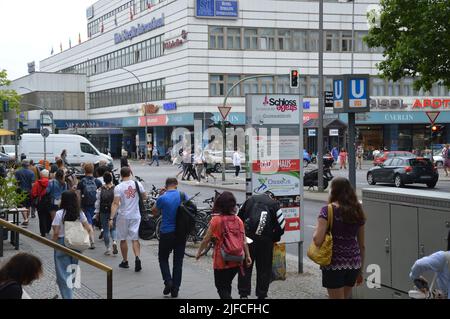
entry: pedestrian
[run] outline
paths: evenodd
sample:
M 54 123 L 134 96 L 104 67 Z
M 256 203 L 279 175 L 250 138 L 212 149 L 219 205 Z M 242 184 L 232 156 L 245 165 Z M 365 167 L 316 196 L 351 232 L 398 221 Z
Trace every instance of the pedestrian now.
M 61 196 L 63 192 L 69 189 L 67 184 L 65 181 L 65 175 L 64 170 L 58 169 L 55 174 L 55 178 L 49 181 L 48 186 L 46 192 L 50 197 L 50 211 L 51 219 L 53 220 L 57 211 L 59 210 L 61 201 Z
M 235 178 L 237 179 L 239 178 L 239 174 L 241 169 L 241 157 L 239 153 L 236 148 L 233 154 L 233 164 L 235 168 Z
M 35 174 L 35 178 L 34 181 L 36 181 L 40 179 L 40 171 L 36 165 L 35 164 L 33 160 L 30 160 L 30 170 Z M 31 202 L 30 210 L 31 214 L 31 218 L 35 218 L 36 216 L 36 209 L 37 209 L 32 200 Z
M 117 216 L 116 222 L 117 240 L 120 241 L 120 247 L 123 259 L 119 266 L 121 268 L 129 268 L 128 257 L 128 240 L 132 241 L 132 247 L 135 257 L 135 272 L 141 271 L 142 265 L 140 258 L 140 246 L 138 233 L 141 219 L 141 215 L 139 207 L 139 199 L 140 195 L 144 201 L 147 199 L 147 195 L 141 183 L 136 181 L 133 181 L 131 177 L 131 171 L 129 167 L 124 167 L 120 170 L 122 181 L 114 190 L 114 199 L 111 210 L 111 214 L 109 220 L 109 224 L 110 230 L 114 225 L 114 220 Z
M 199 184 L 201 181 L 203 171 L 204 167 L 205 158 L 202 150 L 200 149 L 198 149 L 194 157 L 194 160 L 197 178 L 197 183 Z
M 32 189 L 31 195 L 33 203 L 37 210 L 39 221 L 39 225 L 40 235 L 43 237 L 50 233 L 52 220 L 50 214 L 51 204 L 51 200 L 50 196 L 47 192 L 48 185 L 49 181 L 49 171 L 44 169 L 40 173 L 41 178 L 34 183 Z
M 339 154 L 339 149 L 336 145 L 332 148 L 331 153 L 331 154 L 333 158 L 335 163 L 337 163 Z
M 250 238 L 253 242 L 249 244 L 250 257 L 252 261 L 251 265 L 246 268 L 243 274 L 239 273 L 238 285 L 239 293 L 241 299 L 247 299 L 251 294 L 251 282 L 253 266 L 256 263 L 257 276 L 256 281 L 256 296 L 260 299 L 267 299 L 272 273 L 273 245 L 281 240 L 281 236 L 284 234 L 285 220 L 279 203 L 271 192 L 266 193 L 249 197 L 241 208 L 238 215 L 245 225 L 246 236 Z
M 50 169 L 50 179 L 53 179 L 55 175 L 57 170 L 59 169 L 57 163 L 59 159 L 60 161 L 60 157 L 58 156 L 55 157 L 55 162 L 51 164 Z
M 185 180 L 187 176 L 190 176 L 189 171 L 190 173 L 190 165 L 192 164 L 191 160 L 191 156 L 190 152 L 188 152 L 186 148 L 183 151 L 182 155 L 183 171 L 182 180 Z M 186 179 L 189 180 L 189 178 Z
M 347 155 L 348 155 L 345 149 L 346 148 L 342 148 L 340 153 L 339 154 L 340 169 L 346 169 Z
M 116 239 L 116 223 L 117 215 L 113 220 L 113 224 L 111 229 L 109 225 L 109 220 L 111 216 L 111 210 L 112 204 L 114 200 L 114 186 L 113 182 L 112 173 L 107 172 L 102 176 L 104 183 L 97 191 L 95 206 L 96 219 L 100 221 L 102 227 L 102 231 L 105 245 L 106 249 L 105 255 L 109 256 L 112 252 L 114 256 L 118 254 Z M 111 247 L 111 240 L 112 242 L 112 250 Z
M 330 299 L 348 299 L 356 283 L 360 284 L 362 281 L 362 272 L 364 261 L 365 248 L 364 247 L 364 226 L 366 218 L 361 205 L 357 198 L 356 193 L 348 179 L 341 177 L 332 180 L 328 205 L 323 207 L 320 212 L 316 228 L 313 237 L 313 241 L 316 246 L 320 247 L 324 241 L 327 232 L 329 228 L 328 223 L 329 212 L 332 213 L 332 221 L 331 232 L 333 240 L 331 265 L 321 267 L 322 273 L 322 284 L 324 288 L 327 288 Z
M 444 163 L 444 171 L 446 175 L 444 176 L 448 176 L 448 171 L 450 168 L 450 145 L 448 144 L 446 144 L 443 149 L 442 151 L 442 155 Z
M 11 299 L 22 299 L 23 290 L 22 286 L 31 285 L 33 281 L 37 280 L 43 275 L 43 269 L 41 260 L 37 257 L 28 253 L 18 253 L 11 258 L 0 270 L 0 300 Z
M 215 184 L 216 180 L 216 177 L 212 174 L 214 171 L 214 163 L 209 152 L 205 150 L 204 155 L 205 161 L 204 163 L 206 179 L 206 182 L 209 182 L 209 177 L 213 178 Z
M 29 220 L 29 216 L 31 204 L 31 195 L 32 185 L 35 180 L 35 174 L 29 168 L 29 160 L 22 160 L 22 168 L 15 172 L 15 178 L 18 183 L 18 187 L 17 191 L 26 195 L 25 200 L 21 203 L 21 207 L 26 208 L 22 212 L 23 219 L 22 226 L 28 226 Z
M 182 199 L 186 200 L 190 199 L 184 194 L 177 190 L 178 182 L 176 178 L 168 178 L 165 183 L 165 187 L 161 192 L 161 194 L 153 208 L 153 214 L 156 216 L 159 210 L 162 216 L 158 254 L 159 263 L 162 276 L 165 286 L 163 292 L 164 296 L 170 294 L 175 299 L 178 295 L 182 280 L 182 271 L 183 261 L 186 243 L 186 239 L 177 237 L 176 232 L 176 218 L 179 206 L 181 205 Z M 169 263 L 169 256 L 173 251 L 173 268 L 171 273 Z
M 231 192 L 225 191 L 214 201 L 213 214 L 217 214 L 211 220 L 209 227 L 196 255 L 196 260 L 200 259 L 204 250 L 212 240 L 215 243 L 213 257 L 214 280 L 217 291 L 221 299 L 232 299 L 232 282 L 243 266 L 244 261 L 246 266 L 250 266 L 252 261 L 246 239 L 244 225 L 241 219 L 236 216 L 237 211 L 236 198 Z M 233 258 L 228 257 L 221 252 L 226 252 L 226 247 L 233 247 Z
M 130 167 L 128 159 L 128 155 L 127 151 L 122 150 L 122 155 L 120 160 L 121 166 L 121 168 L 126 167 Z
M 357 169 L 359 164 L 359 169 L 362 169 L 362 162 L 363 160 L 364 148 L 362 144 L 358 146 L 357 151 Z
M 62 160 L 64 165 L 68 167 L 70 167 L 71 166 L 68 161 L 67 158 L 67 151 L 68 150 L 64 149 L 61 154 L 60 157 Z
M 92 238 L 93 232 L 92 228 L 88 222 L 86 215 L 81 211 L 79 199 L 75 191 L 71 190 L 69 191 L 64 191 L 61 196 L 61 201 L 60 210 L 58 210 L 52 223 L 53 233 L 53 240 L 65 247 L 65 222 L 73 222 L 79 220 L 82 224 L 84 228 Z M 72 257 L 56 249 L 54 250 L 54 256 L 56 279 L 61 295 L 63 299 L 73 299 L 73 280 L 76 280 L 77 276 L 73 274 L 73 270 L 78 271 L 77 267 L 73 268 L 73 267 L 78 265 L 78 259 Z
M 148 165 L 152 166 L 152 164 L 156 161 L 158 167 L 159 165 L 159 157 L 160 153 L 157 146 L 156 145 L 153 147 L 152 154 L 152 160 L 150 164 Z
M 77 188 L 81 201 L 81 207 L 87 218 L 90 225 L 93 225 L 95 212 L 95 206 L 97 191 L 102 185 L 101 181 L 97 180 L 93 175 L 94 171 L 94 165 L 91 163 L 86 163 L 84 167 L 85 173 L 85 177 L 81 179 L 80 183 L 78 183 Z M 92 233 L 91 241 L 91 245 L 90 249 L 95 249 L 94 238 Z
M 436 289 L 440 292 L 439 296 L 434 296 L 438 298 L 450 299 L 450 230 L 447 236 L 447 251 L 438 251 L 429 256 L 426 256 L 416 261 L 412 267 L 410 275 L 411 281 L 412 279 L 417 286 L 422 286 L 421 291 L 426 295 L 430 294 L 429 288 L 430 288 L 426 279 L 422 275 L 428 272 L 434 272 L 436 276 L 435 282 L 436 284 Z

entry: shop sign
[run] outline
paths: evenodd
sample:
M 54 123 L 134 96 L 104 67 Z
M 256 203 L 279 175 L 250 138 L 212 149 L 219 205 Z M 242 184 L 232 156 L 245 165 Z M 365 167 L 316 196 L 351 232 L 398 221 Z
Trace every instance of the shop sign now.
M 182 30 L 181 36 L 178 38 L 177 39 L 164 42 L 164 48 L 165 50 L 170 49 L 181 46 L 187 41 L 187 37 L 188 33 L 184 30 Z
M 196 0 L 196 6 L 195 13 L 197 18 L 218 18 L 237 19 L 239 15 L 239 11 L 238 0 Z
M 423 111 L 434 110 L 445 111 L 450 110 L 450 98 L 417 98 L 413 97 L 411 98 L 408 97 L 404 98 L 390 98 L 370 99 L 370 105 L 371 111 L 377 111 L 381 112 L 386 111 Z
M 416 99 L 412 107 L 414 109 L 430 109 L 428 108 L 435 109 L 448 109 L 450 106 L 450 99 L 435 98 L 433 99 Z
M 168 124 L 168 116 L 164 115 L 158 115 L 154 116 L 146 116 L 139 118 L 139 125 L 140 127 L 147 126 L 153 127 L 156 126 L 167 126 Z
M 298 125 L 300 113 L 300 108 L 303 104 L 299 97 L 292 95 L 253 95 L 248 97 L 251 101 L 247 101 L 247 105 L 252 105 L 252 124 L 294 124 Z
M 339 129 L 330 129 L 329 132 L 329 136 L 339 136 Z
M 130 27 L 132 28 L 128 30 L 124 30 L 120 33 L 115 33 L 114 38 L 115 44 L 118 44 L 127 40 L 131 40 L 134 38 L 143 34 L 164 26 L 165 25 L 165 21 L 164 14 L 163 15 L 162 13 L 160 18 L 153 18 L 152 21 L 146 24 L 139 24 L 135 27 L 136 26 Z
M 144 115 L 144 116 L 148 114 L 154 114 L 158 113 L 160 107 L 153 104 L 144 104 L 142 107 L 142 111 Z
M 172 111 L 177 109 L 177 104 L 176 102 L 172 102 L 170 103 L 164 103 L 163 105 L 163 109 L 166 111 Z
M 315 137 L 316 135 L 316 129 L 308 129 L 308 136 L 311 137 Z

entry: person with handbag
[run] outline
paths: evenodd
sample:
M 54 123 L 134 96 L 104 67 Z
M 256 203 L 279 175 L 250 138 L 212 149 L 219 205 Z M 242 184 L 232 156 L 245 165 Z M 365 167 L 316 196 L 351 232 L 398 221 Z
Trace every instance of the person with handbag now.
M 351 295 L 352 289 L 356 283 L 361 284 L 363 279 L 362 274 L 365 248 L 364 243 L 364 227 L 366 218 L 361 205 L 357 198 L 356 193 L 348 179 L 341 177 L 332 180 L 328 205 L 323 207 L 320 212 L 317 225 L 313 237 L 313 244 L 317 249 L 324 248 L 328 248 L 327 255 L 328 259 L 325 263 L 323 260 L 313 260 L 321 265 L 322 275 L 322 284 L 324 288 L 327 288 L 330 299 L 348 299 Z M 308 252 L 308 256 L 312 257 L 311 248 Z
M 128 167 L 123 167 L 120 172 L 122 181 L 114 190 L 114 200 L 111 207 L 111 214 L 109 220 L 109 224 L 110 230 L 114 225 L 114 220 L 117 216 L 116 224 L 117 240 L 120 241 L 120 247 L 123 259 L 119 266 L 121 268 L 129 269 L 128 256 L 128 246 L 127 242 L 129 239 L 132 243 L 132 247 L 135 257 L 135 272 L 141 271 L 142 265 L 140 258 L 139 228 L 141 220 L 141 203 L 147 199 L 147 195 L 141 183 L 133 180 L 131 177 L 131 169 Z
M 61 196 L 61 201 L 60 210 L 57 211 L 52 224 L 53 232 L 53 240 L 61 245 L 78 250 L 84 249 L 89 247 L 89 237 L 92 236 L 93 231 L 85 215 L 81 210 L 79 200 L 77 194 L 73 191 L 64 191 Z M 74 265 L 78 265 L 78 260 L 62 252 L 55 249 L 54 256 L 55 268 L 57 284 L 63 299 L 73 299 L 73 285 L 68 285 L 68 281 L 71 275 L 74 280 L 77 277 L 72 275 L 72 270 L 77 271 L 77 268 L 74 269 L 69 266 Z M 66 243 L 73 243 L 72 235 L 76 235 L 77 239 L 81 236 L 86 244 L 84 248 L 71 246 Z M 69 225 L 72 231 L 70 236 L 65 232 L 69 232 Z M 78 225 L 78 233 L 75 233 L 72 229 L 76 228 Z M 81 222 L 82 227 L 79 226 Z

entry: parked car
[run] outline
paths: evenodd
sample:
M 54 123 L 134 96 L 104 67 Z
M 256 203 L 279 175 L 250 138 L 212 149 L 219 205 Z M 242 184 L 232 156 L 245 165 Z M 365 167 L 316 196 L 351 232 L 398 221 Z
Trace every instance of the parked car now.
M 433 155 L 433 160 L 436 166 L 439 167 L 443 167 L 445 161 L 442 155 L 442 151 L 444 150 L 440 149 L 442 150 L 434 150 Z
M 374 185 L 377 183 L 392 183 L 397 187 L 401 187 L 407 184 L 411 184 L 416 183 L 425 184 L 430 188 L 434 188 L 438 181 L 439 176 L 437 170 L 437 168 L 428 158 L 414 157 L 396 157 L 391 159 L 387 159 L 384 163 L 370 169 L 367 174 L 367 181 L 369 185 Z
M 0 152 L 6 154 L 12 158 L 15 158 L 15 145 L 2 145 L 0 148 Z
M 0 163 L 4 165 L 8 165 L 14 163 L 14 157 L 12 157 L 7 154 L 0 152 Z
M 378 165 L 382 164 L 388 159 L 392 159 L 398 157 L 415 157 L 415 155 L 413 153 L 405 151 L 382 151 L 384 152 L 380 152 L 380 154 L 374 158 L 373 165 L 377 166 Z
M 214 172 L 218 173 L 222 171 L 223 156 L 222 151 L 214 151 L 208 150 L 209 158 L 209 159 L 212 163 L 214 168 Z M 233 164 L 233 155 L 234 151 L 228 151 L 228 150 L 224 153 L 226 153 L 225 159 L 226 165 L 226 169 L 230 169 L 234 167 Z M 244 153 L 240 152 L 239 153 L 241 157 L 241 164 L 244 165 L 246 161 L 246 158 Z

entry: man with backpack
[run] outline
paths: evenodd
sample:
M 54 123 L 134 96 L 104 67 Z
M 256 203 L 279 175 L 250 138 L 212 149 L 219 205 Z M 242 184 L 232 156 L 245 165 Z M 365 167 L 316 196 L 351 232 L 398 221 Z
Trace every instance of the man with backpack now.
M 251 281 L 253 264 L 256 263 L 257 272 L 256 291 L 256 295 L 259 299 L 263 299 L 267 298 L 268 291 L 272 273 L 273 244 L 279 241 L 284 233 L 284 228 L 285 224 L 284 217 L 279 204 L 274 195 L 270 191 L 260 195 L 254 195 L 248 198 L 241 208 L 238 215 L 244 223 L 245 227 L 246 236 L 250 238 L 253 242 L 249 245 L 250 255 L 253 262 L 250 266 L 245 269 L 245 274 L 239 274 L 238 287 L 241 299 L 247 299 L 251 294 Z
M 182 230 L 180 226 L 179 220 L 182 216 L 182 212 L 179 209 L 181 205 L 190 199 L 186 195 L 177 190 L 178 182 L 176 178 L 168 178 L 165 184 L 165 188 L 161 191 L 161 195 L 157 200 L 156 204 L 153 208 L 153 214 L 156 215 L 160 209 L 162 216 L 162 221 L 160 231 L 160 235 L 158 256 L 161 271 L 165 287 L 163 291 L 164 296 L 170 294 L 173 298 L 177 298 L 182 279 L 182 270 L 186 241 L 189 230 Z M 174 255 L 173 262 L 173 270 L 171 275 L 169 263 L 169 257 L 172 251 Z
M 85 177 L 81 179 L 80 183 L 78 183 L 77 188 L 80 193 L 81 203 L 81 207 L 86 216 L 88 221 L 91 226 L 93 225 L 93 218 L 95 214 L 95 204 L 97 197 L 97 191 L 103 184 L 93 176 L 94 172 L 94 166 L 91 162 L 84 165 Z M 93 234 L 90 240 L 91 240 L 91 245 L 90 249 L 95 249 Z
M 51 201 L 51 196 L 47 193 L 47 189 L 49 182 L 49 171 L 45 169 L 40 172 L 40 179 L 36 181 L 33 185 L 32 189 L 31 194 L 33 205 L 37 210 L 39 221 L 39 225 L 40 233 L 42 237 L 46 237 L 46 234 L 50 234 L 52 220 L 50 215 Z

